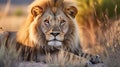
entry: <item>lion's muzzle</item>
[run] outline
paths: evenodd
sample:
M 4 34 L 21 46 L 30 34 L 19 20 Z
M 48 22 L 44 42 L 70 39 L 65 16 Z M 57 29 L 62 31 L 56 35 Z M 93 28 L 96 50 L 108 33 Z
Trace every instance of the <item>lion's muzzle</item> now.
M 50 34 L 48 42 L 49 47 L 50 46 L 61 46 L 62 44 L 63 38 L 64 37 L 60 35 L 62 34 L 58 31 L 52 31 Z

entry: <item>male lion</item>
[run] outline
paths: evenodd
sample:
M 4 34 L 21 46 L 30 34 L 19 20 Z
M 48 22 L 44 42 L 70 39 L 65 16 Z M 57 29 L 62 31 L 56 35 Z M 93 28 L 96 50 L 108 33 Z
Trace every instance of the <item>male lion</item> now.
M 77 31 L 77 27 L 75 19 L 75 17 L 77 13 L 77 9 L 75 5 L 71 2 L 66 1 L 62 2 L 62 0 L 55 0 L 55 3 L 54 0 L 43 0 L 45 1 L 41 0 L 37 0 L 33 2 L 30 6 L 30 12 L 28 17 L 25 23 L 18 32 L 17 35 L 17 42 L 18 42 L 24 45 L 32 47 L 36 45 L 39 46 L 47 46 L 60 47 L 60 46 L 64 48 L 65 49 L 69 49 L 74 51 L 76 49 L 74 48 L 79 48 L 79 40 Z
M 47 55 L 47 57 L 49 53 L 52 55 L 57 53 L 59 58 L 60 55 L 61 57 L 61 54 L 65 53 L 66 58 L 68 58 L 67 61 L 70 61 L 72 64 L 72 60 L 79 60 L 81 63 L 81 59 L 80 56 L 77 56 L 79 54 L 86 57 L 89 55 L 87 54 L 81 53 L 81 54 L 79 53 L 81 49 L 80 47 L 77 23 L 76 24 L 75 17 L 78 11 L 76 6 L 72 0 L 64 0 L 66 1 L 60 0 L 35 0 L 30 6 L 29 14 L 26 21 L 21 28 L 17 33 L 16 37 L 12 38 L 11 35 L 11 33 L 9 33 L 9 35 L 6 41 L 6 42 L 10 42 L 11 40 L 14 42 L 16 42 L 17 50 L 19 49 L 23 50 L 22 51 L 21 55 L 22 53 L 23 60 L 29 60 L 34 59 L 32 60 L 42 61 L 40 60 L 42 59 L 38 60 L 38 56 Z M 99 63 L 98 58 L 95 57 L 95 59 L 97 59 L 97 61 L 95 60 L 91 61 L 90 59 L 91 62 L 95 63 Z M 61 49 L 63 52 L 64 53 L 59 52 Z M 10 43 L 5 43 L 8 44 Z M 77 55 L 75 55 L 76 53 Z M 78 63 L 77 61 L 76 63 Z M 54 58 L 53 59 L 54 61 Z

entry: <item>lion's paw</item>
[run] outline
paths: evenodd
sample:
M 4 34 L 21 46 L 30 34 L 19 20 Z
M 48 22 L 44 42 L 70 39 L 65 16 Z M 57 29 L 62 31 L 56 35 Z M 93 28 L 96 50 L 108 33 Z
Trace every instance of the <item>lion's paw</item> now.
M 95 55 L 97 56 L 94 56 L 87 62 L 85 67 L 106 67 L 101 58 L 99 55 Z
M 103 63 L 103 62 L 100 56 L 99 55 L 95 55 L 97 56 L 94 56 L 89 60 L 92 64 Z
M 104 63 L 101 63 L 93 64 L 90 62 L 86 62 L 88 63 L 84 66 L 87 67 L 106 67 Z

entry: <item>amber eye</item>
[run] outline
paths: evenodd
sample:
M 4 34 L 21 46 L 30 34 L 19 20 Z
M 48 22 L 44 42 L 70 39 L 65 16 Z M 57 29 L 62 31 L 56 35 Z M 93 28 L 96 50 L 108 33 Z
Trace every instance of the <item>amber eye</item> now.
M 49 23 L 49 20 L 44 20 L 45 25 L 47 26 L 51 25 Z
M 62 27 L 65 23 L 65 20 L 61 20 L 60 24 Z

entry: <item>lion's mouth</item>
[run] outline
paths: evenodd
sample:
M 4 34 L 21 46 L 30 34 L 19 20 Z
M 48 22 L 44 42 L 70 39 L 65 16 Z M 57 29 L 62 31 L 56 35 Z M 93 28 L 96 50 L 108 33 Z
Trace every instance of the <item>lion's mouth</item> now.
M 51 46 L 61 46 L 62 44 L 62 42 L 56 39 L 48 41 L 48 45 Z

